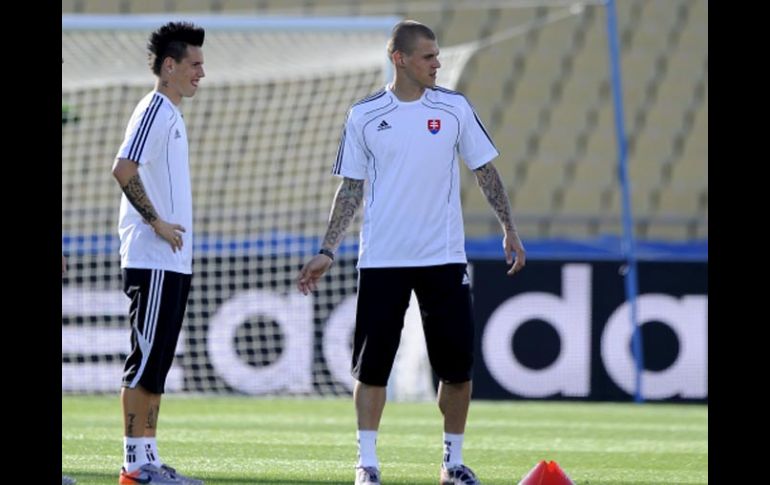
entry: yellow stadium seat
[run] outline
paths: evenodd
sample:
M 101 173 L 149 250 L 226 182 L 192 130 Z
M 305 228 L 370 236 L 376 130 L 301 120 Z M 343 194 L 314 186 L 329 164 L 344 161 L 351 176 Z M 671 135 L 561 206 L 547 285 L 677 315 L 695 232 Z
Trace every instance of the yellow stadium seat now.
M 83 13 L 98 14 L 109 14 L 126 13 L 122 9 L 124 2 L 120 0 L 82 0 L 83 8 Z

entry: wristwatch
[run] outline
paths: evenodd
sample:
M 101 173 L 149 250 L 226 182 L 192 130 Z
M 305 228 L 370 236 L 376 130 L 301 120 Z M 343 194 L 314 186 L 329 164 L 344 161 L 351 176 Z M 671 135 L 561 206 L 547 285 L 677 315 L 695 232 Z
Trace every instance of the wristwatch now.
M 335 257 L 333 252 L 325 248 L 321 248 L 318 252 L 318 254 L 322 254 L 328 257 L 333 261 L 334 261 Z

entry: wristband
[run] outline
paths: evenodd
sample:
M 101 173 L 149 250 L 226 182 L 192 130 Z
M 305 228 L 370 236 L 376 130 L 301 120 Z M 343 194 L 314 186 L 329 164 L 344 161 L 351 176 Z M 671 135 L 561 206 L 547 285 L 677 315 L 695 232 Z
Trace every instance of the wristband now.
M 328 257 L 333 261 L 334 261 L 334 253 L 331 251 L 325 248 L 321 248 L 318 252 L 318 254 L 322 254 Z

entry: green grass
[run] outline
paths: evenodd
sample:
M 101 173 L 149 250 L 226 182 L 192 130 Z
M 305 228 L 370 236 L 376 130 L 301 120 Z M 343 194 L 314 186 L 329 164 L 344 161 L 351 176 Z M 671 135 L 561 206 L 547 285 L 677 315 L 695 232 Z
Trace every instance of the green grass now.
M 555 460 L 578 485 L 708 484 L 708 407 L 699 405 L 625 404 L 508 401 L 504 402 L 473 401 L 463 447 L 464 461 L 473 468 L 485 485 L 515 485 L 540 459 Z M 166 396 L 161 409 L 158 440 L 162 458 L 185 473 L 204 479 L 207 485 L 318 484 L 351 484 L 356 456 L 354 408 L 351 399 L 276 399 L 237 397 L 194 397 Z M 122 420 L 118 396 L 68 396 L 62 396 L 62 472 L 76 478 L 79 484 L 115 484 L 122 461 Z M 390 403 L 386 406 L 378 439 L 378 455 L 385 484 L 436 485 L 442 452 L 440 414 L 434 403 Z

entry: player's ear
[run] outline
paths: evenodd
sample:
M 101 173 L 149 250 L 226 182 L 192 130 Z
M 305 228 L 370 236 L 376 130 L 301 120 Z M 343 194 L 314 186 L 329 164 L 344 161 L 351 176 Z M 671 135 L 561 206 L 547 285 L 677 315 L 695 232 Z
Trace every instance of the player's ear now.
M 163 64 L 163 70 L 167 72 L 168 73 L 172 73 L 174 69 L 175 62 L 173 58 L 169 56 L 164 59 Z

